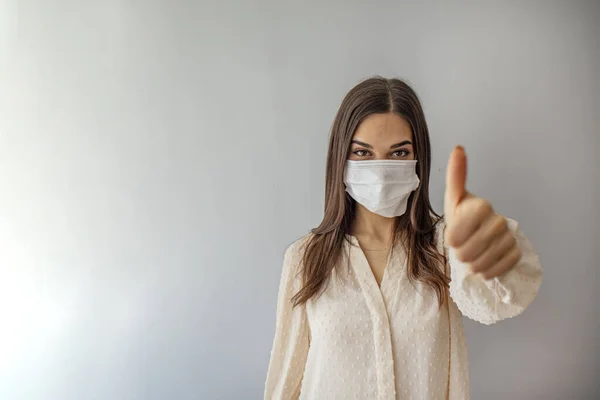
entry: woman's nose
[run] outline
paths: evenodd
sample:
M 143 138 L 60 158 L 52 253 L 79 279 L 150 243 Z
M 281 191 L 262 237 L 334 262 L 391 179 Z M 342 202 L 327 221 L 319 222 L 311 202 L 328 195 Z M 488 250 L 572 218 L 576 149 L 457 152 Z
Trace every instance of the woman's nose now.
M 385 160 L 390 159 L 390 158 L 389 154 L 385 153 L 374 153 L 375 157 L 373 157 L 377 160 Z

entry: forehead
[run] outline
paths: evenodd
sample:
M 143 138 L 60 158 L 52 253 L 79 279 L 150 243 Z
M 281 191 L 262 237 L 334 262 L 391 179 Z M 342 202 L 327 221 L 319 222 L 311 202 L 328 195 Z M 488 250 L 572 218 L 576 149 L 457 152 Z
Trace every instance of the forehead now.
M 353 139 L 362 141 L 374 145 L 380 144 L 384 145 L 397 143 L 406 140 L 412 140 L 412 131 L 409 123 L 402 117 L 394 113 L 387 113 L 383 114 L 373 114 L 364 119 L 354 134 Z

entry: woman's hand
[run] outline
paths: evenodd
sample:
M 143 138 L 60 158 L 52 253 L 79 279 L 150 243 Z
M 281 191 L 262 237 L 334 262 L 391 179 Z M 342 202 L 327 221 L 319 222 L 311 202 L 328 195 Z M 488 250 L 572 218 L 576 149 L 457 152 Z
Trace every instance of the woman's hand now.
M 445 216 L 446 222 L 445 241 L 448 246 L 454 248 L 458 259 L 469 264 L 473 273 L 481 273 L 484 279 L 490 279 L 501 275 L 515 266 L 521 258 L 521 253 L 514 236 L 509 230 L 505 218 L 495 213 L 489 201 L 475 196 L 467 191 L 465 187 L 466 177 L 466 155 L 464 149 L 459 146 L 454 149 L 450 156 L 447 171 L 445 198 Z

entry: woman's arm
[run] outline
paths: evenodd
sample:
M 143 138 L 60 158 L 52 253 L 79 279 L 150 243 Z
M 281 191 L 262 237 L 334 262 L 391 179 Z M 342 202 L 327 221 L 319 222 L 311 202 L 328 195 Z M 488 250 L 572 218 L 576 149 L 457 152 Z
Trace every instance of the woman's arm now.
M 269 400 L 276 399 L 297 399 L 300 393 L 300 389 L 309 347 L 309 332 L 305 304 L 293 307 L 291 299 L 300 288 L 301 281 L 298 273 L 301 257 L 298 241 L 289 247 L 285 253 L 277 305 L 276 324 L 275 334 L 267 376 L 264 398 Z
M 522 234 L 516 221 L 506 218 L 509 229 L 514 236 L 521 251 L 521 259 L 513 268 L 498 277 L 486 280 L 479 274 L 472 274 L 467 263 L 460 261 L 455 254 L 455 250 L 444 245 L 448 259 L 451 274 L 450 295 L 462 313 L 469 318 L 488 325 L 521 314 L 536 297 L 542 281 L 542 270 L 539 259 L 528 239 Z M 441 230 L 441 238 L 444 238 L 442 225 Z

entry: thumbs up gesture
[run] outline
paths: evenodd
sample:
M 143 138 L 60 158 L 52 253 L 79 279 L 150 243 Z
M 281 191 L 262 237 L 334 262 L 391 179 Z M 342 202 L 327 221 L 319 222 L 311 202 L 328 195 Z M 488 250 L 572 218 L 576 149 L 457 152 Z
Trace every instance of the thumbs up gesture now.
M 464 149 L 459 146 L 454 149 L 450 156 L 447 169 L 447 173 L 445 197 L 445 216 L 446 222 L 445 241 L 447 245 L 453 248 L 458 259 L 469 264 L 473 273 L 481 273 L 484 279 L 490 279 L 498 276 L 511 269 L 521 259 L 521 253 L 514 236 L 509 229 L 505 218 L 495 213 L 489 201 L 475 196 L 465 189 L 467 162 Z

